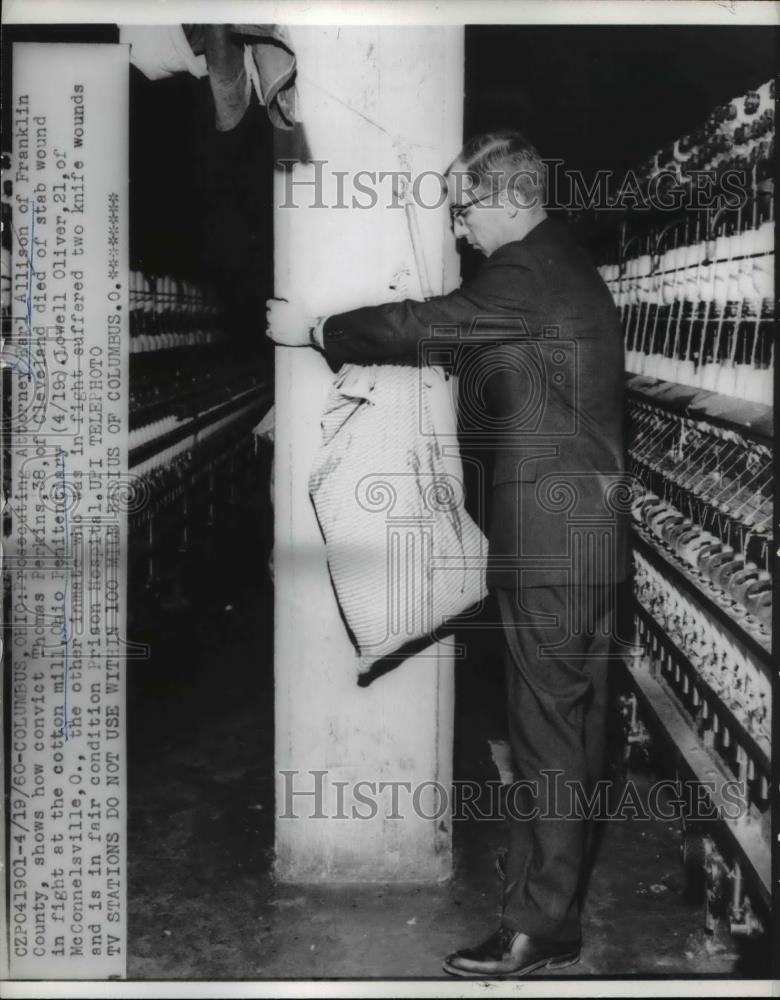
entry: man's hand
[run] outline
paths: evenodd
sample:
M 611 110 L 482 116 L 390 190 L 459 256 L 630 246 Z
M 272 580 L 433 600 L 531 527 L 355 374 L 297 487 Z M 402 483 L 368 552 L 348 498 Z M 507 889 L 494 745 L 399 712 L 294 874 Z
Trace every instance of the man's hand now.
M 267 336 L 278 345 L 293 347 L 311 346 L 310 332 L 314 324 L 313 318 L 306 314 L 299 304 L 282 299 L 272 299 L 267 300 Z

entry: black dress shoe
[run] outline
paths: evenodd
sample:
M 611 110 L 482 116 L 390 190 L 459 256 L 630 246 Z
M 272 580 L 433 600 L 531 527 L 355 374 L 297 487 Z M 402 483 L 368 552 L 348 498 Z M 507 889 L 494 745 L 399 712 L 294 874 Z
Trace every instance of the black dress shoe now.
M 580 941 L 561 942 L 535 938 L 502 926 L 498 931 L 477 947 L 464 949 L 447 956 L 443 964 L 444 970 L 453 975 L 464 977 L 486 979 L 523 976 L 543 968 L 553 970 L 563 968 L 575 964 L 580 959 Z

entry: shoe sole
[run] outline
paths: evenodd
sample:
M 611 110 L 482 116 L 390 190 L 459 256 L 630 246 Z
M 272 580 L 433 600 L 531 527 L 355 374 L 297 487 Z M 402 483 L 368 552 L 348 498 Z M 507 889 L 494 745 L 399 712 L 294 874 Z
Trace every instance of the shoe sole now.
M 579 952 L 548 959 L 544 959 L 516 971 L 499 973 L 486 974 L 474 971 L 465 970 L 451 965 L 445 961 L 442 966 L 447 973 L 464 978 L 469 978 L 487 980 L 498 979 L 519 978 L 530 974 L 543 968 L 556 970 L 576 965 L 580 960 L 580 953 Z

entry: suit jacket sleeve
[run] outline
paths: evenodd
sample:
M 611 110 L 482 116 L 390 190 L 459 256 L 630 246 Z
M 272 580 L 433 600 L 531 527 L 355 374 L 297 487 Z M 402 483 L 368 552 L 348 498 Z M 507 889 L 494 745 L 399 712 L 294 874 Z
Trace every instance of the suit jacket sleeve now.
M 345 363 L 371 364 L 376 363 L 414 364 L 426 363 L 421 344 L 434 338 L 436 329 L 446 330 L 446 337 L 436 336 L 436 344 L 452 341 L 460 343 L 479 337 L 480 343 L 491 336 L 486 333 L 494 319 L 498 339 L 507 339 L 507 325 L 517 328 L 535 329 L 539 306 L 539 285 L 530 264 L 489 259 L 470 282 L 453 292 L 424 301 L 407 300 L 358 309 L 328 317 L 323 328 L 323 349 L 329 365 L 335 370 Z

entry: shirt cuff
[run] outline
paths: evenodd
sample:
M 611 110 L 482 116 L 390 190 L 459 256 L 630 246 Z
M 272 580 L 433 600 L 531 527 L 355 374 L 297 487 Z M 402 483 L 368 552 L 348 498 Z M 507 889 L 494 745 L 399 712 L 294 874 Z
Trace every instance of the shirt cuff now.
M 310 343 L 319 350 L 324 351 L 324 330 L 323 330 L 326 319 L 326 317 L 321 317 L 310 331 Z

